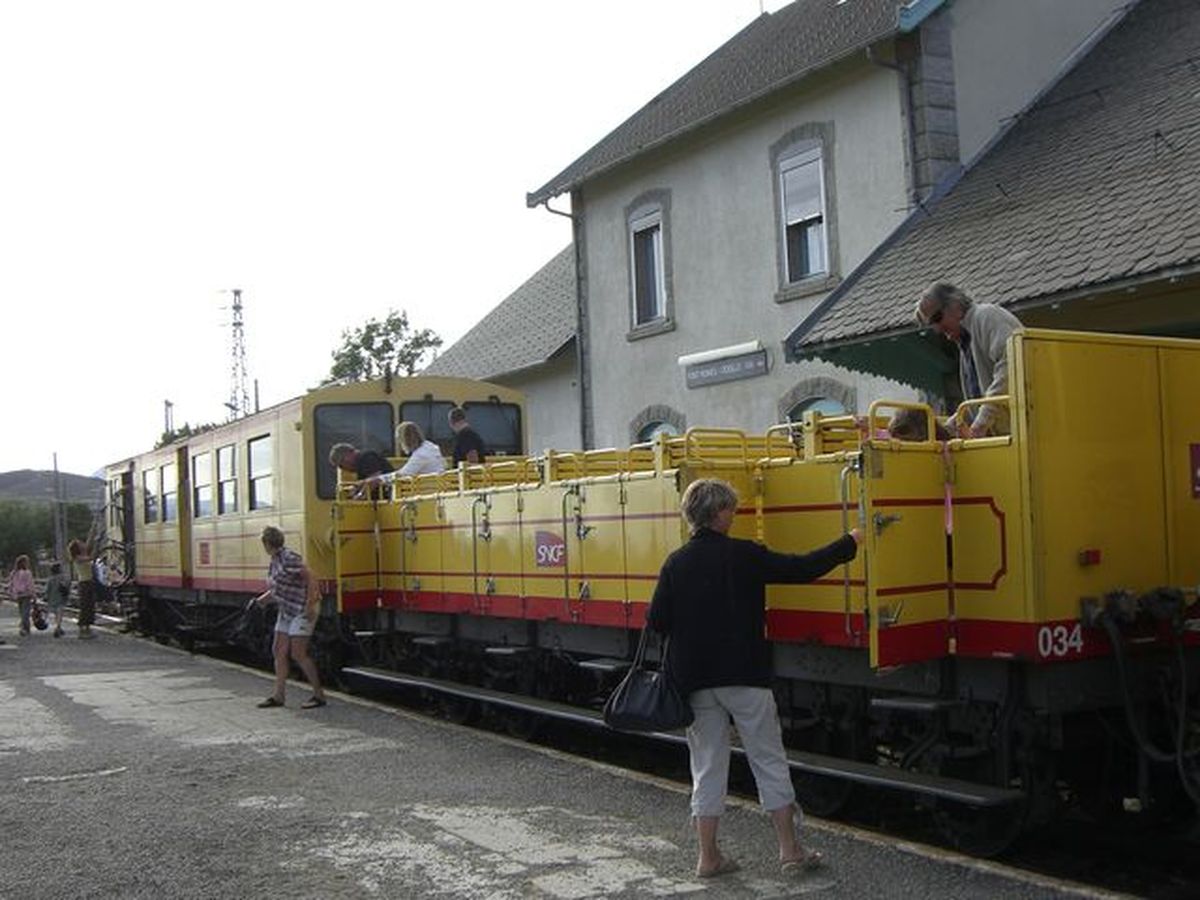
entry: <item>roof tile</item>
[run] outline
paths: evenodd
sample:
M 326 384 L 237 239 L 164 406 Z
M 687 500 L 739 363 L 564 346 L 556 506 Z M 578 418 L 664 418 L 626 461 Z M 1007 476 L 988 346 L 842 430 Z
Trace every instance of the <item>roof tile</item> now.
M 953 280 L 981 299 L 1007 304 L 1128 276 L 1200 261 L 1200 118 L 1197 114 L 1200 74 L 1192 60 L 1200 40 L 1200 5 L 1193 0 L 1142 0 L 1078 65 L 1015 123 L 1009 132 L 923 217 L 914 219 L 869 267 L 855 273 L 787 339 L 796 351 L 911 326 L 911 309 L 922 289 L 935 278 Z M 857 323 L 851 334 L 841 326 L 846 320 Z

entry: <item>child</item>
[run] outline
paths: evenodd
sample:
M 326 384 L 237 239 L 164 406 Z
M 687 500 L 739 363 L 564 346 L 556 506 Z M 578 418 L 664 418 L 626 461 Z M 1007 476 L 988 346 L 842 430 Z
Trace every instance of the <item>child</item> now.
M 22 554 L 16 558 L 14 569 L 9 580 L 9 594 L 18 604 L 20 616 L 20 635 L 30 635 L 30 615 L 32 602 L 35 591 L 34 579 L 30 569 L 28 556 Z
M 46 583 L 44 599 L 54 618 L 54 627 L 53 637 L 58 638 L 63 636 L 62 622 L 63 612 L 69 597 L 70 587 L 70 576 L 62 572 L 62 565 L 58 561 L 51 563 L 50 576 Z

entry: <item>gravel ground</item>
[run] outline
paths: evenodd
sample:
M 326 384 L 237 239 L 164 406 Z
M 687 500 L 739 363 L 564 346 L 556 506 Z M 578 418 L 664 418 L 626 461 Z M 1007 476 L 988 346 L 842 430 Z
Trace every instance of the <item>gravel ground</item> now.
M 270 691 L 263 675 L 105 631 L 94 640 L 52 639 L 48 632 L 17 638 L 14 607 L 3 603 L 0 613 L 0 778 L 0 898 L 346 897 L 565 898 L 670 896 L 743 897 L 1032 898 L 1093 895 L 1069 885 L 1024 878 L 999 866 L 859 834 L 848 828 L 814 822 L 809 840 L 832 860 L 829 867 L 801 878 L 784 877 L 773 859 L 768 821 L 741 801 L 730 808 L 722 825 L 722 847 L 742 864 L 742 871 L 713 881 L 696 880 L 685 794 L 677 787 L 493 736 L 334 694 L 325 709 L 300 710 L 307 689 L 293 682 L 285 709 L 258 710 L 254 704 Z

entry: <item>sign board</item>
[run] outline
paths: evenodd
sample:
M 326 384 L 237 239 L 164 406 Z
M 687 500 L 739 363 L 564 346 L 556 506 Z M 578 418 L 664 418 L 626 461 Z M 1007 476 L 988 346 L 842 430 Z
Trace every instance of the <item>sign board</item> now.
M 692 388 L 765 375 L 768 370 L 766 349 L 696 364 L 688 365 L 685 370 L 687 387 Z

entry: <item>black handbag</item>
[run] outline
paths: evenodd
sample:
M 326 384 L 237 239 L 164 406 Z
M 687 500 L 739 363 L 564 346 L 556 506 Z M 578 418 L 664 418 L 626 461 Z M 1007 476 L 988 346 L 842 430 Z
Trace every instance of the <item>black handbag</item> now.
M 632 667 L 607 700 L 603 709 L 603 720 L 612 729 L 630 732 L 650 732 L 669 731 L 685 727 L 692 723 L 694 715 L 689 703 L 681 696 L 667 670 L 666 663 L 670 640 L 664 639 L 661 668 L 655 671 L 644 667 L 644 656 L 649 628 L 645 628 L 642 632 Z

